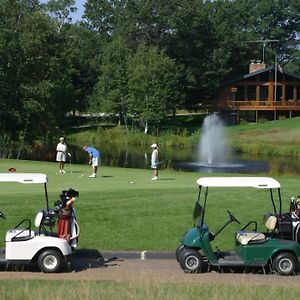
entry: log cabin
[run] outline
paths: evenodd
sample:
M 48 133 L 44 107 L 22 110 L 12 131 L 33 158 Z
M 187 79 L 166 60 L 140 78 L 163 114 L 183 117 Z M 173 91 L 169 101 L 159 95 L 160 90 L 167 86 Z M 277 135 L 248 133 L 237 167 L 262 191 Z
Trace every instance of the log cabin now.
M 234 124 L 240 123 L 243 120 L 249 122 L 257 122 L 261 120 L 276 120 L 280 118 L 290 118 L 300 116 L 300 74 L 293 73 L 286 71 L 279 66 L 275 67 L 267 67 L 263 62 L 257 61 L 252 61 L 249 66 L 249 73 L 234 79 L 225 82 L 220 86 L 218 94 L 217 108 L 219 112 Z

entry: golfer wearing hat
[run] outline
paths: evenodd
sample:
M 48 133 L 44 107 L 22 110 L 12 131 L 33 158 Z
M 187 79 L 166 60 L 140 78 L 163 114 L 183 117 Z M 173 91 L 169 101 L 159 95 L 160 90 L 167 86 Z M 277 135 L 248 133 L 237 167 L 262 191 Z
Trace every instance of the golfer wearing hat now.
M 67 145 L 65 144 L 64 137 L 60 137 L 59 142 L 57 145 L 56 149 L 57 153 L 56 157 L 56 161 L 59 162 L 59 173 L 66 173 L 64 169 L 64 164 L 66 160 Z
M 153 176 L 152 180 L 158 180 L 158 168 L 157 170 L 158 166 L 158 148 L 157 143 L 156 145 L 155 143 L 151 145 L 152 150 L 151 159 L 151 167 L 153 170 L 154 178 Z

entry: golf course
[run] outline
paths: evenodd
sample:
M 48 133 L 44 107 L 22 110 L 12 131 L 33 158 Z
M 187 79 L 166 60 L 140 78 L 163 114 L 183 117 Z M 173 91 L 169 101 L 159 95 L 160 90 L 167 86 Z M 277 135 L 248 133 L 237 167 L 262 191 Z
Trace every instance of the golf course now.
M 192 214 L 198 191 L 196 180 L 200 177 L 208 175 L 195 172 L 178 172 L 170 170 L 161 170 L 160 179 L 156 182 L 151 181 L 152 170 L 143 170 L 137 169 L 100 167 L 98 178 L 89 178 L 90 172 L 90 165 L 73 165 L 72 173 L 58 174 L 56 163 L 32 161 L 2 160 L 2 169 L 7 170 L 12 166 L 20 173 L 45 173 L 48 177 L 48 192 L 50 207 L 58 200 L 61 191 L 71 187 L 80 193 L 74 205 L 81 228 L 80 247 L 110 250 L 146 250 L 175 251 L 181 236 L 193 223 Z M 238 217 L 242 224 L 246 224 L 251 218 L 261 224 L 264 213 L 273 209 L 266 193 L 249 190 L 249 194 L 238 189 L 227 190 L 224 196 L 224 188 L 213 192 L 213 199 L 221 199 L 208 204 L 208 216 L 212 230 L 216 230 L 227 218 L 226 209 L 231 210 Z M 3 235 L 7 227 L 11 227 L 18 223 L 22 218 L 34 218 L 37 211 L 46 208 L 43 185 L 24 185 L 16 183 L 2 183 L 1 190 L 1 209 L 7 217 L 0 228 Z M 294 176 L 275 177 L 282 184 L 283 211 L 289 210 L 290 197 L 299 195 L 298 178 Z M 220 243 L 230 250 L 233 246 L 233 242 L 226 237 L 220 236 Z M 234 224 L 229 229 L 235 231 L 239 228 Z
M 300 299 L 300 18 L 300 0 L 277 1 L 221 0 L 194 1 L 190 0 L 0 0 L 0 266 L 0 300 L 200 300 L 261 300 Z
M 98 178 L 90 178 L 90 165 L 75 164 L 70 168 L 66 167 L 66 174 L 58 174 L 57 163 L 48 162 L 2 159 L 1 164 L 2 173 L 12 167 L 21 173 L 43 173 L 48 175 L 48 192 L 50 207 L 59 199 L 60 192 L 71 187 L 80 193 L 74 205 L 81 230 L 78 249 L 90 249 L 104 251 L 175 251 L 182 234 L 193 225 L 192 214 L 198 191 L 196 180 L 200 177 L 213 175 L 196 172 L 183 172 L 168 170 L 160 170 L 160 181 L 151 181 L 152 170 L 100 167 Z M 242 283 L 243 288 L 232 285 L 238 278 L 226 284 L 226 279 L 214 280 L 207 276 L 208 282 L 203 281 L 205 274 L 198 275 L 184 274 L 178 265 L 181 276 L 193 278 L 193 282 L 182 284 L 152 279 L 147 282 L 133 282 L 91 279 L 73 278 L 66 274 L 67 281 L 61 280 L 63 273 L 59 278 L 40 273 L 37 278 L 26 279 L 28 273 L 24 272 L 22 279 L 13 271 L 9 271 L 10 277 L 14 278 L 14 272 L 19 280 L 0 280 L 0 290 L 5 299 L 25 299 L 31 299 L 33 292 L 40 299 L 61 299 L 65 289 L 71 289 L 63 299 L 79 298 L 100 299 L 142 299 L 186 299 L 187 292 L 189 299 L 198 299 L 200 294 L 202 299 L 241 299 L 257 299 L 262 297 L 269 299 L 280 298 L 283 294 L 294 300 L 299 291 L 298 287 L 289 287 L 270 285 L 252 284 L 251 275 L 242 274 L 250 278 Z M 249 193 L 239 189 L 227 190 L 217 189 L 210 198 L 219 199 L 207 204 L 207 213 L 206 218 L 210 220 L 210 230 L 215 231 L 227 221 L 227 208 L 240 220 L 242 226 L 251 220 L 256 220 L 261 229 L 264 212 L 272 211 L 272 205 L 266 192 L 249 189 Z M 1 221 L 1 234 L 4 238 L 6 230 L 13 227 L 23 219 L 27 218 L 34 220 L 36 212 L 46 208 L 43 185 L 29 185 L 17 183 L 2 183 L 0 191 L 1 203 L 1 211 L 5 213 L 6 219 Z M 294 176 L 274 176 L 282 185 L 283 211 L 288 211 L 290 198 L 299 194 L 298 178 Z M 233 235 L 241 226 L 233 222 L 212 244 L 223 249 L 233 249 L 234 245 Z M 259 276 L 278 279 L 278 275 L 266 274 Z M 195 276 L 199 276 L 199 283 L 195 280 Z M 1 246 L 5 247 L 3 237 Z M 296 276 L 293 280 L 299 281 Z M 151 265 L 151 260 L 146 262 Z

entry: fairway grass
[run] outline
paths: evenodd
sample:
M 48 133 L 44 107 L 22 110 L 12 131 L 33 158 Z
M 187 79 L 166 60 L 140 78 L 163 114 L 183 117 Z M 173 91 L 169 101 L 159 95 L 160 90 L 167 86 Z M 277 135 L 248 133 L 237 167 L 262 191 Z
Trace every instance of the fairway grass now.
M 91 167 L 87 165 L 73 165 L 71 174 L 67 167 L 67 174 L 57 174 L 57 163 L 1 159 L 1 172 L 5 172 L 11 167 L 15 167 L 18 172 L 36 172 L 48 174 L 48 191 L 50 207 L 58 199 L 62 190 L 72 187 L 80 192 L 80 196 L 74 204 L 81 229 L 79 248 L 107 250 L 166 250 L 171 251 L 175 250 L 183 233 L 189 228 L 193 226 L 192 212 L 198 192 L 196 181 L 198 177 L 214 175 L 194 172 L 183 172 L 168 170 L 160 170 L 160 180 L 151 182 L 152 170 L 121 168 L 99 167 L 99 178 L 89 178 Z M 215 233 L 227 220 L 227 208 L 240 220 L 242 226 L 252 220 L 256 220 L 263 231 L 262 222 L 264 213 L 273 209 L 269 197 L 268 191 L 249 189 L 219 189 L 211 191 L 207 205 L 206 220 L 211 230 Z M 25 185 L 17 183 L 0 183 L 0 208 L 7 216 L 7 220 L 0 220 L 0 233 L 3 237 L 7 229 L 13 227 L 22 219 L 27 218 L 34 220 L 35 214 L 40 210 L 46 207 L 44 199 L 44 185 Z M 276 177 L 282 185 L 283 210 L 288 211 L 290 197 L 300 194 L 298 177 L 286 176 Z M 234 245 L 233 234 L 241 227 L 236 223 L 232 223 L 225 230 L 213 243 L 213 247 L 217 246 L 221 249 L 233 249 Z
M 89 178 L 90 165 L 73 165 L 73 173 L 57 174 L 57 163 L 1 159 L 1 172 L 6 172 L 11 167 L 15 167 L 18 172 L 36 172 L 48 174 L 48 192 L 51 206 L 59 197 L 61 190 L 71 187 L 79 191 L 81 196 L 74 202 L 81 230 L 79 248 L 106 250 L 163 250 L 174 251 L 182 234 L 193 225 L 192 212 L 198 190 L 195 179 L 213 174 L 178 172 L 161 169 L 159 181 L 151 181 L 152 170 L 100 167 L 98 179 Z M 249 280 L 246 284 L 214 282 L 200 283 L 163 283 L 158 280 L 154 282 L 127 282 L 87 280 L 50 280 L 30 280 L 29 279 L 0 280 L 0 294 L 2 300 L 57 299 L 91 299 L 147 299 L 151 300 L 220 299 L 244 300 L 257 299 L 299 299 L 299 289 L 292 287 L 278 287 L 252 284 Z M 234 191 L 221 189 L 211 193 L 212 201 L 207 202 L 207 221 L 213 232 L 227 221 L 227 208 L 241 221 L 242 226 L 252 219 L 262 221 L 263 213 L 272 209 L 268 195 L 262 191 L 250 189 L 248 193 L 239 189 Z M 43 184 L 26 185 L 15 183 L 0 183 L 0 210 L 6 213 L 7 220 L 0 220 L 0 232 L 3 244 L 5 231 L 14 226 L 23 218 L 34 219 L 36 212 L 45 207 Z M 290 196 L 300 194 L 298 177 L 284 176 L 275 178 L 281 181 L 284 209 L 288 208 Z M 240 227 L 236 224 L 232 224 L 213 242 L 221 249 L 233 249 L 233 233 Z M 198 276 L 191 274 L 184 274 L 188 276 Z
M 244 300 L 257 299 L 271 300 L 278 299 L 299 299 L 299 289 L 287 287 L 275 287 L 246 285 L 240 286 L 234 286 L 216 283 L 198 284 L 173 284 L 169 283 L 149 284 L 120 283 L 107 281 L 52 281 L 36 280 L 28 281 L 22 280 L 8 281 L 4 280 L 0 282 L 0 291 L 2 300 L 11 300 L 20 299 L 24 300 L 37 299 L 49 300 L 56 299 L 62 299 L 66 300 L 71 299 L 85 300 L 102 299 L 142 299 L 153 300 L 162 299 L 166 300 L 207 299 L 215 300 L 220 299 Z

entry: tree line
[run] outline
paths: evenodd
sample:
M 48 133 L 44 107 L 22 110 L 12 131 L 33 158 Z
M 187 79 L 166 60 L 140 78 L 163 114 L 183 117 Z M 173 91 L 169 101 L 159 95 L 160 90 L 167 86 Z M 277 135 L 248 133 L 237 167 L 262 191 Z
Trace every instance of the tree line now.
M 127 128 L 131 124 L 146 131 L 155 128 L 168 114 L 173 114 L 179 109 L 192 109 L 205 102 L 215 99 L 218 86 L 222 81 L 247 72 L 248 65 L 251 59 L 261 59 L 263 46 L 265 62 L 269 65 L 274 64 L 275 54 L 285 69 L 295 72 L 300 72 L 299 38 L 300 26 L 300 0 L 212 0 L 87 0 L 82 21 L 74 23 L 70 17 L 76 9 L 74 0 L 49 0 L 46 5 L 37 0 L 0 0 L 0 112 L 1 144 L 6 146 L 14 142 L 30 142 L 37 139 L 47 140 L 66 124 L 66 115 L 77 112 L 106 113 L 117 115 Z

